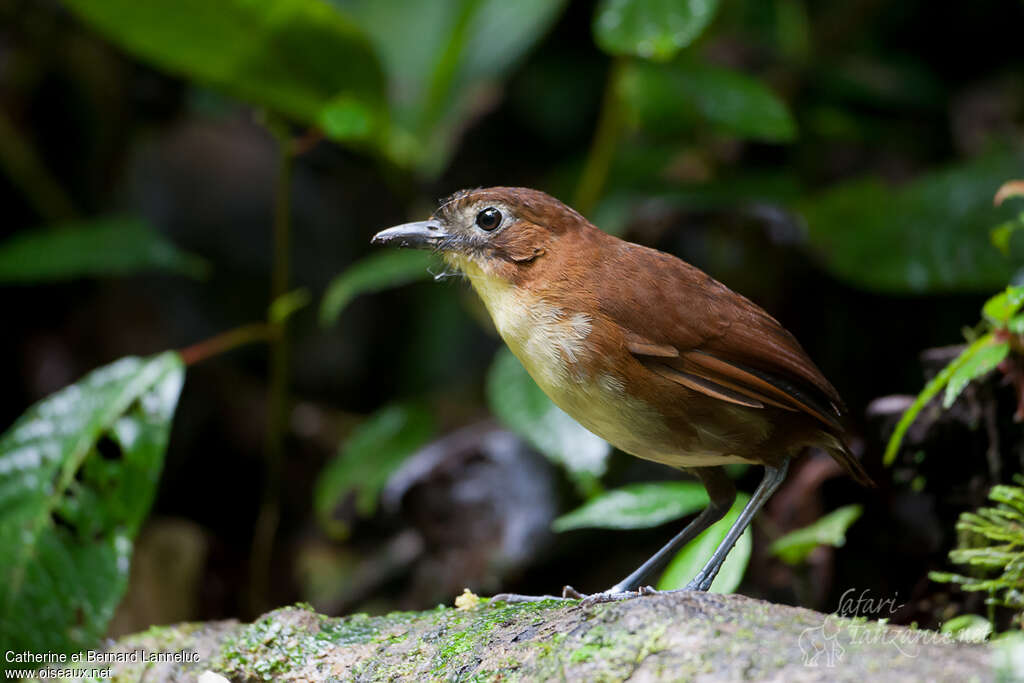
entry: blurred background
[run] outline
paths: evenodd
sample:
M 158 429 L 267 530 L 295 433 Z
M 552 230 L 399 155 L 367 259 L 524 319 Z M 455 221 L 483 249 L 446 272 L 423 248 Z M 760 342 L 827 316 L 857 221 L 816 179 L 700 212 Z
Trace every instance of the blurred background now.
M 430 215 L 438 199 L 467 186 L 522 185 L 544 190 L 576 207 L 604 230 L 677 254 L 762 305 L 794 333 L 848 403 L 858 451 L 880 488 L 862 490 L 825 457 L 804 457 L 755 524 L 724 589 L 833 612 L 848 589 L 897 599 L 891 621 L 932 627 L 963 612 L 984 612 L 984 597 L 928 580 L 929 570 L 949 570 L 958 514 L 983 504 L 992 484 L 1011 482 L 1024 457 L 1014 389 L 996 376 L 972 384 L 948 412 L 933 405 L 911 429 L 893 467 L 881 465 L 886 439 L 913 396 L 956 352 L 927 350 L 962 342 L 986 299 L 1014 281 L 1023 261 L 1013 225 L 1021 204 L 992 205 L 1001 183 L 1024 176 L 1024 56 L 1019 49 L 1024 7 L 1020 2 L 741 0 L 699 3 L 465 0 L 276 0 L 272 3 L 0 0 L 0 288 L 5 332 L 0 336 L 0 426 L 7 428 L 29 405 L 117 358 L 183 348 L 189 364 L 152 510 L 137 537 L 129 587 L 108 632 L 115 635 L 175 621 L 252 616 L 301 599 L 330 614 L 429 608 L 462 592 L 558 593 L 566 582 L 587 593 L 610 587 L 670 538 L 699 503 L 683 474 L 612 451 L 553 410 L 501 345 L 470 287 L 419 253 L 371 252 L 368 239 L 381 228 Z M 830 529 L 813 531 L 789 556 L 773 543 L 839 509 Z M 738 488 L 751 493 L 762 472 L 736 468 Z M 609 493 L 625 487 L 630 496 L 625 513 Z M 672 566 L 684 584 L 693 558 Z

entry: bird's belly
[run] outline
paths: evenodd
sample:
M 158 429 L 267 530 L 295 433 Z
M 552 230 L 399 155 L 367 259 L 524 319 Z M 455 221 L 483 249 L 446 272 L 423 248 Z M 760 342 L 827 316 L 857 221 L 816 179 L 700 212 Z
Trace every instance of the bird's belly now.
M 621 382 L 607 374 L 600 374 L 595 377 L 566 382 L 553 386 L 537 381 L 553 402 L 587 429 L 619 449 L 634 456 L 676 467 L 695 467 L 752 462 L 742 457 L 714 449 L 701 448 L 699 444 L 681 442 L 680 435 L 669 426 L 658 411 L 643 401 L 627 395 Z M 534 374 L 531 370 L 531 376 L 543 378 L 543 373 Z
M 683 438 L 666 421 L 659 411 L 644 401 L 628 394 L 622 381 L 611 375 L 599 360 L 592 357 L 586 344 L 577 345 L 574 361 L 548 351 L 552 348 L 535 340 L 533 344 L 520 344 L 512 340 L 509 346 L 539 386 L 554 403 L 584 427 L 617 448 L 634 456 L 676 467 L 696 467 L 751 462 L 745 458 Z M 530 351 L 544 345 L 547 351 L 540 353 Z
M 591 339 L 593 320 L 585 313 L 566 310 L 542 298 L 525 295 L 506 284 L 489 277 L 471 263 L 462 263 L 463 267 L 488 310 L 499 334 L 538 385 L 556 405 L 587 429 L 616 447 L 634 456 L 678 467 L 708 466 L 751 461 L 723 450 L 680 438 L 680 434 L 669 426 L 660 412 L 648 403 L 628 394 L 622 381 L 611 372 L 606 359 L 600 357 Z

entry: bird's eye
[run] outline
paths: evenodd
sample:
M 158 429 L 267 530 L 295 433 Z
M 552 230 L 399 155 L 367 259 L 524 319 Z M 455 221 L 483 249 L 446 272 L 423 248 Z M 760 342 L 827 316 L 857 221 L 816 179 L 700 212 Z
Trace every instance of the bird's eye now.
M 487 231 L 491 231 L 497 228 L 500 224 L 502 220 L 502 215 L 500 211 L 492 207 L 488 207 L 478 213 L 476 220 L 476 225 L 482 229 Z

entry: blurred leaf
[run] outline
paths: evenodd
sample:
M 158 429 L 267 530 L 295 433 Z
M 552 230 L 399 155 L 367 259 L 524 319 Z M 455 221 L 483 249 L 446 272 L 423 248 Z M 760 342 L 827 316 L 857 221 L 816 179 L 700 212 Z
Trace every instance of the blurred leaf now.
M 320 320 L 323 325 L 333 324 L 347 305 L 359 295 L 402 285 L 430 277 L 431 266 L 438 263 L 437 259 L 431 252 L 409 249 L 392 249 L 374 253 L 351 265 L 331 281 L 322 300 L 320 311 Z
M 839 547 L 845 544 L 847 530 L 861 515 L 863 511 L 862 506 L 854 504 L 838 508 L 805 527 L 792 531 L 777 539 L 770 547 L 770 552 L 787 563 L 794 565 L 804 562 L 813 550 L 821 545 Z
M 384 100 L 384 77 L 367 39 L 354 22 L 322 0 L 220 0 L 214 3 L 203 0 L 67 0 L 66 4 L 92 28 L 133 55 L 167 71 L 225 91 L 255 105 L 263 106 L 307 125 L 318 125 L 335 140 L 367 140 L 381 119 Z
M 989 638 L 993 632 L 992 624 L 982 616 L 974 614 L 962 614 L 943 623 L 940 632 L 962 642 L 981 642 Z
M 672 590 L 684 587 L 702 568 L 722 541 L 742 510 L 749 500 L 749 495 L 740 493 L 730 511 L 720 520 L 702 533 L 682 549 L 669 564 L 657 585 L 658 590 Z M 733 593 L 741 582 L 749 562 L 752 550 L 751 530 L 749 526 L 741 535 L 724 562 L 711 587 L 710 592 L 719 593 Z
M 180 250 L 139 220 L 130 218 L 102 218 L 65 224 L 49 229 L 39 229 L 22 232 L 0 244 L 0 283 L 29 283 L 64 280 L 82 277 L 120 275 L 155 269 L 166 270 L 197 278 L 206 277 L 210 267 L 205 260 Z
M 670 59 L 681 49 L 691 44 L 710 23 L 718 9 L 719 0 L 600 0 L 596 11 L 593 28 L 597 44 L 606 52 L 617 55 L 632 55 L 662 61 Z
M 991 323 L 997 326 L 1005 326 L 1013 316 L 1017 314 L 1024 302 L 1024 286 L 1014 286 L 1010 285 L 1003 291 L 987 300 L 982 309 L 983 316 Z
M 968 346 L 961 354 L 929 381 L 901 417 L 889 439 L 883 459 L 884 465 L 889 466 L 894 462 L 905 433 L 924 407 L 948 384 L 952 376 L 964 365 L 970 361 L 972 356 L 985 347 L 991 344 L 994 340 L 992 334 L 985 334 Z
M 629 529 L 654 527 L 702 509 L 708 505 L 708 496 L 703 486 L 696 482 L 660 482 L 634 484 L 601 494 L 591 499 L 580 507 L 556 519 L 552 525 L 553 531 L 560 532 L 581 528 Z
M 587 430 L 554 404 L 536 384 L 512 353 L 504 346 L 497 353 L 489 371 L 487 381 L 487 393 L 490 409 L 506 426 L 551 460 L 563 466 L 580 483 L 604 473 L 610 448 L 606 442 Z
M 739 137 L 776 142 L 787 142 L 796 138 L 796 126 L 784 102 L 759 80 L 739 72 L 702 63 L 686 58 L 663 64 L 635 61 L 626 65 L 619 84 L 621 97 L 633 122 L 656 133 L 673 134 L 692 132 L 696 119 L 703 119 L 719 131 Z
M 1004 342 L 986 344 L 980 347 L 973 353 L 962 361 L 950 376 L 943 400 L 943 407 L 948 409 L 953 403 L 969 382 L 986 374 L 995 368 L 1009 354 L 1009 344 Z
M 992 244 L 1005 256 L 1009 257 L 1012 253 L 1011 246 L 1011 241 L 1016 233 L 1024 228 L 1024 212 L 1014 219 L 1004 222 L 993 228 L 990 233 L 990 239 Z
M 268 320 L 274 324 L 280 324 L 284 322 L 296 312 L 310 303 L 311 296 L 308 290 L 304 288 L 298 288 L 275 298 L 270 304 L 268 312 Z
M 458 134 L 470 119 L 489 107 L 499 82 L 533 45 L 542 38 L 564 7 L 566 0 L 436 0 L 432 2 L 408 2 L 404 0 L 332 0 L 356 19 L 372 40 L 388 74 L 391 112 L 397 130 L 393 131 L 391 157 L 406 165 L 416 167 L 426 176 L 435 175 L 446 166 Z
M 151 505 L 162 466 L 171 423 L 184 378 L 183 364 L 177 354 L 166 353 L 146 359 L 128 357 L 99 369 L 30 408 L 0 438 L 0 640 L 6 648 L 39 652 L 74 652 L 97 646 L 127 585 L 134 538 Z
M 1004 177 L 1020 174 L 1024 161 L 1018 154 L 992 154 L 941 172 L 928 174 L 896 190 L 874 180 L 860 180 L 832 189 L 799 207 L 808 224 L 809 243 L 821 254 L 825 266 L 836 276 L 856 286 L 875 291 L 895 293 L 949 291 L 990 291 L 1003 286 L 1012 276 L 1012 263 L 989 244 L 989 228 L 1007 218 L 1008 210 L 993 208 L 990 197 Z
M 374 514 L 380 492 L 393 472 L 410 455 L 428 442 L 435 432 L 433 419 L 429 411 L 417 404 L 397 404 L 382 408 L 357 427 L 339 449 L 338 453 L 324 468 L 317 480 L 314 495 L 314 504 L 319 520 L 327 532 L 337 538 L 344 538 L 349 532 L 348 526 L 334 517 L 335 510 L 351 493 L 355 493 L 356 512 L 364 517 Z

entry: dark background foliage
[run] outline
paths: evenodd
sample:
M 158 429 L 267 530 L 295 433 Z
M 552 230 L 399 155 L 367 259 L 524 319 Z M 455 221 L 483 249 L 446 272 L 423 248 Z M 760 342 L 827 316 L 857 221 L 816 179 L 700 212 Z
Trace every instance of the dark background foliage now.
M 602 114 L 610 70 L 624 67 L 622 118 L 607 175 L 587 213 L 600 227 L 679 255 L 765 307 L 795 334 L 845 398 L 865 462 L 882 487 L 865 492 L 817 457 L 805 458 L 756 525 L 754 549 L 740 592 L 831 611 L 848 588 L 899 598 L 893 621 L 931 625 L 979 604 L 927 580 L 927 571 L 946 567 L 958 512 L 981 503 L 990 485 L 1021 471 L 1012 395 L 991 384 L 1003 465 L 994 471 L 975 396 L 933 436 L 921 435 L 893 471 L 881 468 L 881 454 L 891 421 L 868 418 L 868 403 L 884 395 L 916 393 L 922 384 L 921 350 L 960 341 L 986 298 L 1011 280 L 1020 261 L 990 245 L 988 230 L 1014 213 L 990 208 L 1000 182 L 1024 174 L 1020 146 L 1024 114 L 1020 2 L 849 2 L 724 0 L 706 32 L 669 66 L 611 57 L 595 43 L 595 3 L 554 3 L 523 29 L 524 44 L 503 66 L 471 78 L 460 70 L 434 100 L 400 78 L 365 98 L 366 110 L 339 105 L 341 124 L 306 120 L 299 94 L 259 91 L 278 68 L 297 84 L 303 74 L 347 84 L 412 55 L 386 56 L 404 42 L 440 56 L 448 43 L 429 43 L 430 21 L 338 0 L 384 67 L 302 40 L 306 62 L 288 61 L 297 47 L 283 38 L 264 44 L 252 86 L 181 78 L 182 70 L 104 39 L 85 2 L 0 0 L 0 140 L 6 173 L 0 180 L 0 241 L 86 217 L 125 216 L 151 227 L 166 243 L 154 269 L 120 268 L 113 256 L 128 250 L 120 236 L 69 246 L 98 260 L 86 278 L 4 276 L 0 424 L 10 425 L 26 406 L 119 357 L 179 348 L 267 316 L 278 150 L 272 129 L 310 142 L 295 160 L 291 193 L 291 288 L 306 288 L 316 304 L 335 275 L 370 254 L 369 237 L 381 228 L 428 215 L 435 200 L 461 188 L 502 184 L 537 187 L 572 203 Z M 129 593 L 111 628 L 118 633 L 172 620 L 251 616 L 269 606 L 305 599 L 330 612 L 423 608 L 449 599 L 465 585 L 480 591 L 557 592 L 565 582 L 590 592 L 610 586 L 674 533 L 672 524 L 645 530 L 550 532 L 552 518 L 580 505 L 583 485 L 489 422 L 486 377 L 499 343 L 466 283 L 450 279 L 413 283 L 360 296 L 325 327 L 311 305 L 290 317 L 290 397 L 281 467 L 266 467 L 267 349 L 249 345 L 189 368 L 149 523 L 140 531 Z M 363 418 L 396 401 L 412 401 L 423 426 L 406 446 L 446 437 L 393 477 L 373 455 L 346 480 L 385 487 L 364 506 L 351 496 L 327 511 L 346 538 L 328 534 L 315 506 L 317 479 Z M 794 569 L 766 551 L 772 539 L 851 502 L 866 508 L 840 548 L 820 547 Z M 269 476 L 280 486 L 280 512 L 266 585 L 252 588 L 252 542 Z M 353 133 L 387 96 L 408 102 L 396 115 L 420 146 Z M 598 487 L 677 478 L 672 471 L 615 453 Z M 741 489 L 752 491 L 760 472 L 739 472 Z M 323 127 L 334 142 L 309 138 L 309 123 Z M 441 14 L 464 3 L 439 3 Z

